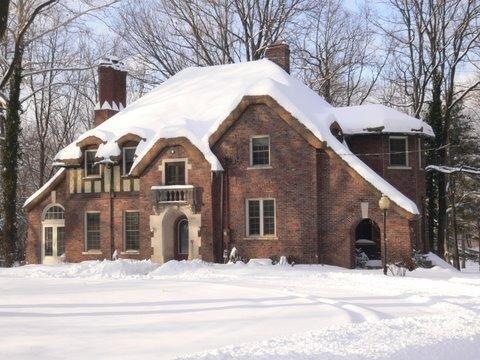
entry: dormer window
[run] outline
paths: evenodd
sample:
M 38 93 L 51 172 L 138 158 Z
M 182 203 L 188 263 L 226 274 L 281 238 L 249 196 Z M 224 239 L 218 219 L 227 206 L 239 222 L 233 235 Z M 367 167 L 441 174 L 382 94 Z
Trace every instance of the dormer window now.
M 124 147 L 122 156 L 123 160 L 123 175 L 127 175 L 129 174 L 135 159 L 135 153 L 136 147 Z
M 84 158 L 85 176 L 88 177 L 99 177 L 100 175 L 100 165 L 95 163 L 96 150 L 85 150 Z
M 408 158 L 408 138 L 405 136 L 391 136 L 389 139 L 390 166 L 390 167 L 405 168 L 409 167 Z
M 269 136 L 255 136 L 251 138 L 250 145 L 250 165 L 253 167 L 268 167 L 270 164 L 270 140 Z

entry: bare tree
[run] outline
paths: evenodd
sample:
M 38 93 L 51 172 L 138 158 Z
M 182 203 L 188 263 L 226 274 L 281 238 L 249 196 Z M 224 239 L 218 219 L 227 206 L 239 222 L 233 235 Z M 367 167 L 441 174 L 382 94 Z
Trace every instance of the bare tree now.
M 120 22 L 114 25 L 116 29 L 122 29 L 121 33 L 125 41 L 125 50 L 138 61 L 143 62 L 143 69 L 147 69 L 150 76 L 150 82 L 158 82 L 188 66 L 212 65 L 236 62 L 242 60 L 253 60 L 261 58 L 267 45 L 286 37 L 286 30 L 298 19 L 307 3 L 307 0 L 222 0 L 218 1 L 200 0 L 181 0 L 177 1 L 158 0 L 146 2 L 131 1 L 120 10 Z
M 329 102 L 334 105 L 351 105 L 363 103 L 370 95 L 382 69 L 386 62 L 387 57 L 375 44 L 374 32 L 368 19 L 368 9 L 364 8 L 355 13 L 347 9 L 341 0 L 323 0 L 314 2 L 305 13 L 300 34 L 294 42 L 298 59 L 297 67 L 303 80 Z
M 61 3 L 56 0 L 11 0 L 9 9 L 11 16 L 8 17 L 7 30 L 7 36 L 3 37 L 2 47 L 4 51 L 0 59 L 0 70 L 2 74 L 0 81 L 0 91 L 7 92 L 7 108 L 5 122 L 5 143 L 1 150 L 3 166 L 1 177 L 4 222 L 1 252 L 8 267 L 18 255 L 15 248 L 18 243 L 17 213 L 18 169 L 21 151 L 20 137 L 21 129 L 21 116 L 22 106 L 21 101 L 22 85 L 25 77 L 34 73 L 54 71 L 50 68 L 41 68 L 45 64 L 28 63 L 24 62 L 28 49 L 47 35 L 72 24 L 84 15 L 106 7 L 119 0 L 93 2 L 88 0 L 72 3 Z M 62 11 L 65 16 L 55 23 L 51 21 L 54 12 L 47 11 L 55 6 L 57 11 Z M 34 24 L 38 25 L 33 29 Z M 41 22 L 37 20 L 41 17 Z
M 480 33 L 480 3 L 476 0 L 450 0 L 434 1 L 414 0 L 410 1 L 396 0 L 385 1 L 389 16 L 377 15 L 375 24 L 383 33 L 393 52 L 391 76 L 387 79 L 395 89 L 385 101 L 394 106 L 401 106 L 409 110 L 416 117 L 424 116 L 433 128 L 437 136 L 429 145 L 438 149 L 428 153 L 429 163 L 446 165 L 450 163 L 449 148 L 452 124 L 457 119 L 453 116 L 455 107 L 480 85 L 479 80 L 468 83 L 459 81 L 459 74 L 468 67 L 478 65 L 478 52 Z M 433 249 L 434 234 L 437 235 L 437 250 L 442 256 L 445 251 L 446 236 L 445 238 L 447 204 L 446 181 L 444 173 L 435 173 L 427 177 L 430 243 Z

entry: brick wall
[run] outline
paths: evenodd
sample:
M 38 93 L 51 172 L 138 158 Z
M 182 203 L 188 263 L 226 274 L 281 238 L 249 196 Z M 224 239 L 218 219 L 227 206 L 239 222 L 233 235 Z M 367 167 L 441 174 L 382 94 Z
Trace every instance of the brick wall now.
M 347 267 L 354 266 L 354 240 L 355 227 L 361 219 L 360 206 L 361 201 L 369 203 L 369 217 L 378 224 L 382 232 L 382 216 L 377 204 L 381 194 L 329 150 L 318 150 L 308 143 L 304 137 L 279 117 L 275 111 L 266 105 L 250 105 L 212 148 L 225 168 L 225 173 L 212 173 L 210 165 L 199 151 L 184 138 L 164 140 L 157 155 L 151 157 L 150 162 L 141 175 L 140 190 L 136 192 L 116 192 L 113 200 L 114 216 L 113 228 L 114 248 L 121 251 L 123 247 L 123 211 L 128 210 L 140 210 L 140 250 L 137 255 L 125 254 L 120 256 L 139 259 L 150 258 L 152 254 L 149 216 L 155 213 L 152 201 L 151 185 L 162 185 L 162 160 L 169 159 L 188 158 L 188 183 L 200 188 L 201 197 L 201 257 L 207 261 L 221 261 L 222 250 L 236 245 L 242 257 L 253 258 L 286 255 L 298 262 L 307 263 L 321 262 Z M 72 262 L 111 257 L 110 230 L 110 193 L 69 194 L 67 180 L 56 187 L 57 202 L 66 208 L 66 258 Z M 246 233 L 246 198 L 276 198 L 276 239 L 247 238 Z M 411 253 L 412 243 L 418 235 L 418 220 L 411 218 L 394 206 L 388 214 L 388 234 L 391 258 L 399 259 Z M 29 227 L 27 249 L 27 262 L 34 263 L 40 261 L 41 227 L 41 215 L 43 210 L 51 201 L 50 195 L 28 213 Z M 100 255 L 84 254 L 84 211 L 101 211 L 101 251 Z M 256 135 L 270 135 L 271 169 L 250 169 L 250 137 Z M 223 213 L 220 205 L 223 201 Z
M 228 187 L 225 200 L 228 205 L 228 211 L 224 215 L 228 223 L 224 225 L 230 229 L 229 248 L 236 246 L 242 257 L 253 258 L 286 255 L 290 256 L 301 262 L 316 262 L 317 248 L 316 178 L 315 165 L 315 151 L 304 138 L 289 126 L 266 105 L 251 105 L 215 145 L 213 150 L 226 170 Z M 251 239 L 246 237 L 246 201 L 250 198 L 276 198 L 276 239 Z M 270 135 L 271 169 L 250 169 L 250 137 L 256 135 Z
M 420 160 L 418 151 L 419 147 L 418 142 L 420 138 L 423 149 L 424 143 L 423 137 L 408 135 L 408 155 L 409 169 L 393 169 L 389 167 L 389 134 L 372 134 L 370 135 L 358 135 L 349 137 L 347 141 L 351 151 L 358 155 L 368 165 L 405 195 L 415 202 L 419 210 L 422 215 L 422 219 L 418 222 L 416 232 L 419 236 L 416 237 L 415 248 L 425 251 L 427 250 L 425 231 L 425 211 L 424 207 L 426 192 L 425 171 L 421 168 L 425 166 L 425 157 L 422 152 L 422 167 L 420 165 Z
M 214 261 L 214 255 L 212 204 L 212 183 L 211 166 L 200 152 L 195 148 L 185 139 L 179 140 L 168 140 L 164 148 L 144 171 L 141 178 L 141 187 L 142 197 L 148 200 L 150 208 L 149 214 L 153 214 L 153 209 L 150 201 L 152 194 L 150 188 L 154 185 L 162 185 L 162 173 L 159 168 L 163 159 L 167 159 L 188 158 L 188 163 L 191 167 L 188 171 L 188 183 L 198 188 L 201 195 L 201 244 L 200 253 L 203 259 L 207 261 Z M 147 241 L 150 242 L 150 237 Z
M 381 231 L 381 236 L 383 240 L 383 215 L 378 206 L 378 201 L 381 196 L 380 192 L 375 189 L 357 174 L 352 172 L 339 157 L 334 154 L 319 150 L 317 158 L 318 184 L 318 201 L 320 250 L 322 255 L 322 260 L 326 263 L 346 267 L 354 267 L 354 244 L 355 228 L 362 219 L 361 212 L 361 202 L 369 202 L 369 216 L 379 227 Z M 387 231 L 388 241 L 391 247 L 389 252 L 392 259 L 400 259 L 411 254 L 413 237 L 410 221 L 400 214 L 398 208 L 393 207 L 388 213 Z
M 170 141 L 164 149 L 157 155 L 141 177 L 140 192 L 116 192 L 112 201 L 113 207 L 113 231 L 114 247 L 122 258 L 149 259 L 152 254 L 149 216 L 154 214 L 151 186 L 156 185 L 162 185 L 162 174 L 159 168 L 163 159 L 170 158 L 187 158 L 192 167 L 188 172 L 189 183 L 201 189 L 202 237 L 202 245 L 200 252 L 203 258 L 208 261 L 213 261 L 213 246 L 211 180 L 210 165 L 197 150 L 188 152 L 185 148 L 192 148 L 191 144 L 182 139 L 182 145 L 178 145 L 178 141 Z M 57 202 L 65 207 L 65 232 L 66 262 L 77 262 L 87 260 L 111 258 L 110 193 L 68 194 L 68 174 L 56 189 Z M 41 254 L 42 226 L 41 222 L 43 209 L 51 203 L 51 196 L 49 195 L 28 213 L 27 263 L 39 263 Z M 123 214 L 127 210 L 140 210 L 140 248 L 138 254 L 122 253 L 124 249 Z M 101 231 L 101 254 L 85 254 L 84 220 L 86 211 L 100 211 Z

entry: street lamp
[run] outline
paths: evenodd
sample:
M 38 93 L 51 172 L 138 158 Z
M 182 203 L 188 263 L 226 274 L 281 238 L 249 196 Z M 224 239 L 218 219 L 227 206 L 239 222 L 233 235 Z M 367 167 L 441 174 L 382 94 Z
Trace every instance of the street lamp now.
M 389 210 L 390 206 L 390 200 L 387 196 L 383 194 L 379 201 L 379 207 L 383 212 L 383 231 L 384 235 L 383 248 L 384 248 L 383 255 L 383 271 L 384 275 L 387 275 L 387 246 L 386 227 L 386 223 L 387 211 Z

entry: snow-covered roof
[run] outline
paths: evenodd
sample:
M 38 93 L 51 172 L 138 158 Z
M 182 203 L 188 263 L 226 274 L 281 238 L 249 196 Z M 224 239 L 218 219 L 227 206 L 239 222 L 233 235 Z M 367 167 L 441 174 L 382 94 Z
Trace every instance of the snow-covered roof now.
M 185 137 L 200 150 L 211 165 L 212 170 L 222 170 L 222 165 L 210 149 L 209 138 L 218 129 L 220 125 L 239 104 L 245 96 L 268 96 L 272 98 L 313 133 L 319 140 L 324 142 L 346 162 L 371 184 L 401 207 L 413 214 L 419 214 L 415 204 L 366 165 L 332 135 L 330 127 L 336 120 L 334 108 L 304 84 L 267 59 L 257 61 L 199 68 L 186 68 L 97 127 L 86 132 L 56 155 L 55 161 L 62 162 L 80 158 L 82 154 L 77 143 L 93 135 L 102 141 L 97 151 L 97 158 L 107 158 L 121 155 L 117 140 L 126 135 L 133 133 L 142 138 L 136 150 L 136 158 L 131 171 L 135 168 L 158 140 L 164 138 Z
M 65 174 L 65 168 L 60 168 L 54 175 L 40 188 L 27 199 L 22 207 L 26 207 L 30 204 L 36 199 L 50 190 L 50 188 L 54 187 L 57 182 L 61 177 L 61 176 Z
M 435 136 L 431 126 L 419 119 L 413 117 L 389 107 L 379 104 L 367 104 L 365 105 L 333 108 L 333 111 L 344 133 L 348 135 L 352 134 L 385 133 L 422 134 L 426 136 Z

